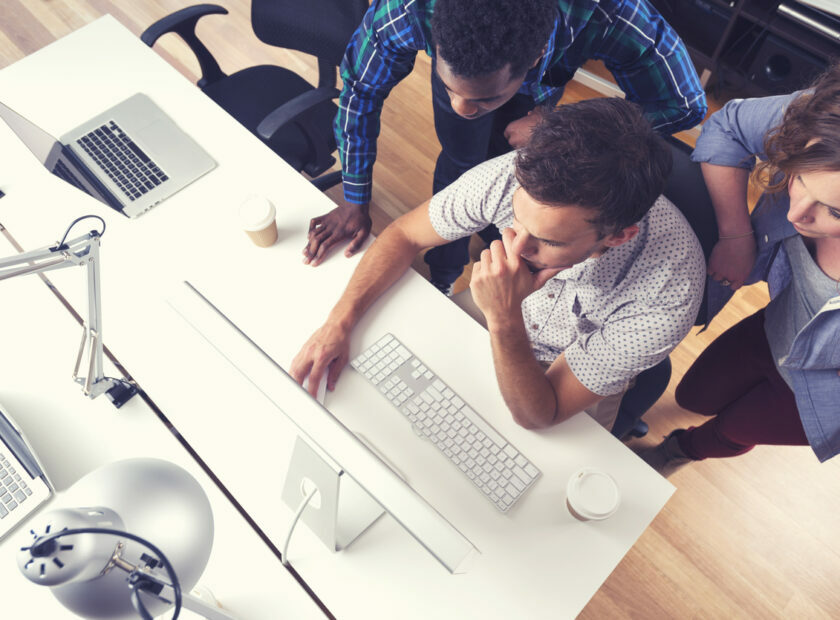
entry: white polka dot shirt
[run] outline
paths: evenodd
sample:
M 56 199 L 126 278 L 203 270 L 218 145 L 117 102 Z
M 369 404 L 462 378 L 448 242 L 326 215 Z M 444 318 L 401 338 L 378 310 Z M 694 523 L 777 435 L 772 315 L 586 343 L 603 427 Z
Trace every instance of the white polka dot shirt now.
M 685 336 L 693 325 L 701 300 L 706 271 L 702 250 L 690 226 L 676 207 L 661 195 L 639 223 L 639 232 L 632 240 L 560 272 L 522 302 L 523 316 L 534 354 L 539 361 L 551 363 L 563 352 L 575 377 L 592 392 L 606 396 L 624 391 L 633 377 L 664 359 Z M 509 153 L 474 168 L 432 198 L 429 208 L 432 226 L 441 237 L 452 240 L 478 232 L 491 222 L 501 230 L 513 225 L 512 195 L 519 186 L 514 173 L 514 153 Z

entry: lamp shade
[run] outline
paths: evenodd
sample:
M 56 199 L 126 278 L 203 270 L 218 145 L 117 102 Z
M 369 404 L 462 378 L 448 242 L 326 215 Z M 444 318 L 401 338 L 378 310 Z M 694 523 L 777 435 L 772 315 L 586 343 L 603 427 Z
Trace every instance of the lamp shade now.
M 18 562 L 21 572 L 34 583 L 51 586 L 53 594 L 67 608 L 83 618 L 136 619 L 138 615 L 131 605 L 126 573 L 120 570 L 108 570 L 103 574 L 119 543 L 123 545 L 120 554 L 123 560 L 138 566 L 154 565 L 155 554 L 139 543 L 113 535 L 88 533 L 64 536 L 45 548 L 32 549 L 39 538 L 61 530 L 88 527 L 119 529 L 143 538 L 156 545 L 166 556 L 186 593 L 196 584 L 209 558 L 213 539 L 213 518 L 209 501 L 199 483 L 185 470 L 166 460 L 140 458 L 114 462 L 98 469 L 82 478 L 68 490 L 62 503 L 74 506 L 45 513 L 35 521 L 29 535 L 29 546 L 21 545 Z M 162 614 L 171 605 L 154 597 L 140 594 L 151 615 Z M 169 582 L 165 568 L 150 567 L 151 572 Z

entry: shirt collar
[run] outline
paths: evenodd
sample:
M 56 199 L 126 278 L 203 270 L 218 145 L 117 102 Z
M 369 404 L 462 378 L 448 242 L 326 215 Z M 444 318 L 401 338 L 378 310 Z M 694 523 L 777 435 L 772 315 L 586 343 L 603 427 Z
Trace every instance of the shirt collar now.
M 596 263 L 606 256 L 610 252 L 608 252 L 598 257 L 591 257 L 569 268 L 562 270 L 552 277 L 550 281 L 578 281 L 583 279 L 585 275 L 593 269 Z

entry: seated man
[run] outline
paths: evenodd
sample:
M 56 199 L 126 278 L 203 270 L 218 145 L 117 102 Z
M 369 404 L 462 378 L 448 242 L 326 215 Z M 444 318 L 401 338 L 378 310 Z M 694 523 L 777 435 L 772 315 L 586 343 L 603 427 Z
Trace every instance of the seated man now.
M 661 195 L 671 164 L 670 151 L 635 104 L 619 99 L 596 99 L 559 107 L 545 116 L 524 148 L 481 164 L 423 204 L 393 222 L 368 249 L 326 323 L 310 337 L 292 363 L 291 374 L 300 383 L 309 375 L 309 391 L 314 395 L 325 372 L 328 389 L 333 389 L 349 355 L 349 339 L 353 328 L 372 302 L 407 270 L 418 251 L 469 235 L 493 222 L 504 234 L 484 252 L 473 270 L 471 292 L 487 323 L 500 390 L 517 423 L 527 428 L 548 427 L 586 409 L 609 430 L 613 424 L 620 396 L 637 374 L 663 360 L 691 329 L 699 306 L 705 278 L 704 258 L 698 241 L 681 213 Z M 613 395 L 611 407 L 594 407 Z

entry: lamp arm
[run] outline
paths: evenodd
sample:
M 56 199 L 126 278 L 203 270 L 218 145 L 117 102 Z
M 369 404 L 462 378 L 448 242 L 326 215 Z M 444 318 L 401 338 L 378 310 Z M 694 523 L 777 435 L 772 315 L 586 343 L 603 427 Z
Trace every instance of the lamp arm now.
M 66 243 L 59 249 L 57 245 L 46 247 L 5 258 L 0 259 L 0 280 L 9 279 L 21 275 L 32 273 L 40 273 L 84 264 L 90 246 L 95 238 L 97 245 L 99 237 L 97 233 L 92 232 Z
M 118 408 L 138 390 L 126 380 L 104 377 L 103 345 L 101 335 L 101 304 L 99 266 L 99 256 L 100 234 L 95 230 L 67 242 L 23 253 L 0 260 L 0 281 L 23 275 L 48 272 L 69 267 L 83 265 L 87 267 L 88 319 L 83 328 L 83 335 L 73 374 L 73 380 L 82 385 L 84 394 L 93 399 L 104 392 Z M 86 376 L 80 378 L 79 370 L 86 352 L 88 363 Z

